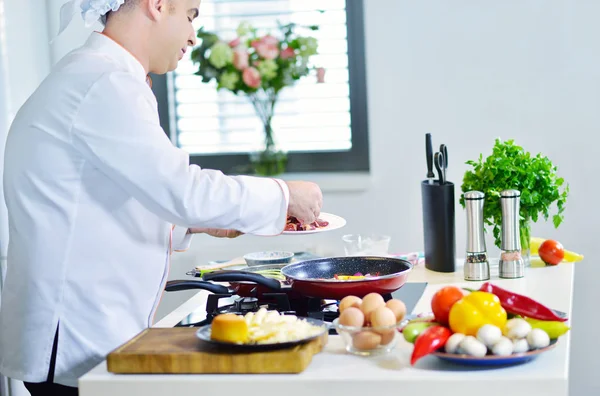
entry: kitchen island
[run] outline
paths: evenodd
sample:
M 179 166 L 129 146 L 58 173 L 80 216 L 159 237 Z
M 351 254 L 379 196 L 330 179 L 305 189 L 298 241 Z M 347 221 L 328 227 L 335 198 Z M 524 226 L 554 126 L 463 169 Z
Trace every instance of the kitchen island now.
M 284 394 L 288 396 L 313 396 L 387 394 L 412 394 L 429 395 L 438 394 L 462 396 L 468 395 L 511 396 L 525 395 L 566 396 L 568 391 L 570 332 L 559 339 L 556 347 L 525 364 L 498 368 L 485 368 L 460 366 L 442 361 L 433 356 L 424 357 L 412 368 L 409 363 L 412 346 L 400 336 L 396 347 L 390 354 L 374 357 L 361 357 L 348 354 L 340 337 L 332 334 L 323 351 L 315 356 L 306 370 L 300 374 L 248 375 L 117 375 L 107 371 L 106 361 L 100 364 L 80 379 L 80 396 L 169 395 L 202 395 L 235 394 L 269 396 Z M 520 279 L 498 279 L 496 266 L 492 266 L 491 282 L 509 290 L 526 295 L 570 316 L 572 309 L 574 263 L 564 263 L 557 266 L 527 268 L 525 277 Z M 427 282 L 427 287 L 411 313 L 417 314 L 431 311 L 430 302 L 433 295 L 438 289 L 448 284 L 477 289 L 483 282 L 464 282 L 461 265 L 455 273 L 435 273 L 418 264 L 410 274 L 408 282 Z M 201 291 L 159 322 L 155 327 L 172 327 L 200 306 L 204 306 L 209 292 Z

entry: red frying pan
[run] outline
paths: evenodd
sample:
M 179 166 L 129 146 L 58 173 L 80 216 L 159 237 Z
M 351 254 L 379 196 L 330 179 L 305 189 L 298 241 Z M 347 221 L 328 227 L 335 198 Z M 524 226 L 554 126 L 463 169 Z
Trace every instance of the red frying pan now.
M 339 300 L 349 295 L 361 297 L 373 292 L 381 294 L 391 293 L 401 288 L 406 282 L 413 265 L 409 262 L 401 259 L 384 257 L 358 256 L 354 257 L 338 257 L 310 260 L 285 266 L 282 270 L 282 274 L 290 281 L 292 289 L 306 296 L 316 297 Z M 338 280 L 335 276 L 351 276 L 356 274 L 371 275 L 363 279 L 347 280 Z
M 410 262 L 401 259 L 382 257 L 338 257 L 309 260 L 294 264 L 285 265 L 281 270 L 287 281 L 280 281 L 247 271 L 218 271 L 207 273 L 202 276 L 204 281 L 219 282 L 229 282 L 232 290 L 237 294 L 244 297 L 263 293 L 284 292 L 302 296 L 339 300 L 349 295 L 361 297 L 373 292 L 384 294 L 391 293 L 399 289 L 404 285 L 413 266 Z M 338 280 L 335 276 L 354 275 L 358 273 L 369 276 L 363 279 L 345 280 Z

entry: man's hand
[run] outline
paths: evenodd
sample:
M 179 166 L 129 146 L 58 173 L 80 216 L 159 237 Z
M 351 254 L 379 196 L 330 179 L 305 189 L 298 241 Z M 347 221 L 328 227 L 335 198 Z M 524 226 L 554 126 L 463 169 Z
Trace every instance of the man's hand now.
M 193 234 L 198 233 L 204 233 L 214 237 L 221 238 L 235 238 L 239 236 L 243 235 L 243 233 L 236 230 L 231 230 L 211 228 L 190 228 L 188 232 Z
M 288 216 L 294 216 L 303 223 L 307 223 L 309 224 L 317 220 L 320 213 L 323 202 L 323 197 L 320 187 L 316 184 L 311 182 L 297 181 L 291 181 L 287 183 L 290 193 L 288 211 Z

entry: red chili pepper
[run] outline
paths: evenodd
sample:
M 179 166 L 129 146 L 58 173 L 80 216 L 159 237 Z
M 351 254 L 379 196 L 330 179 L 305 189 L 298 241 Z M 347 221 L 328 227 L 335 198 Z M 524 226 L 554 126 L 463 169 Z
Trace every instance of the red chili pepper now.
M 443 326 L 432 326 L 423 331 L 417 338 L 415 341 L 414 347 L 411 358 L 411 365 L 413 365 L 421 358 L 436 351 L 440 348 L 444 347 L 448 339 L 452 333 L 449 329 Z
M 563 322 L 568 320 L 568 318 L 558 316 L 554 311 L 540 303 L 530 298 L 501 288 L 486 281 L 481 287 L 479 291 L 489 292 L 495 295 L 500 299 L 502 307 L 509 313 L 520 315 L 533 319 L 548 321 L 558 321 Z

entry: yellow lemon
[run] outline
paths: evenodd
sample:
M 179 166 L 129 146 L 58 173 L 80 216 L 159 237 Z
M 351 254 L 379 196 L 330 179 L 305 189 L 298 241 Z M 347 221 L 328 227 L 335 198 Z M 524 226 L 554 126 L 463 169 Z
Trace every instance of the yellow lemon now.
M 539 248 L 541 245 L 545 240 L 544 238 L 535 237 L 531 237 L 530 244 L 530 254 L 533 255 L 538 255 Z
M 564 253 L 564 258 L 563 260 L 567 262 L 578 262 L 582 260 L 583 260 L 584 256 L 581 254 L 565 250 Z

